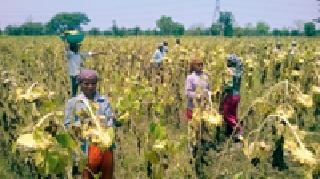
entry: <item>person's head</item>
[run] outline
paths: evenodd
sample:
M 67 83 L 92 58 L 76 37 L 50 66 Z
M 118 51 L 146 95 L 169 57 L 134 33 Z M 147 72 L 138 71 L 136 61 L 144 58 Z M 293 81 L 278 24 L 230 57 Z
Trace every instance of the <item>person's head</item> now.
M 237 65 L 237 64 L 241 63 L 239 58 L 234 54 L 230 54 L 232 55 L 228 55 L 227 59 L 226 57 L 227 63 L 227 67 L 236 67 Z
M 297 46 L 297 42 L 296 41 L 292 41 L 291 45 L 293 46 L 291 47 L 296 47 Z
M 199 58 L 195 58 L 191 61 L 190 66 L 190 72 L 192 73 L 193 71 L 197 73 L 202 73 L 203 71 L 203 60 Z
M 81 44 L 79 43 L 72 43 L 68 44 L 70 45 L 70 50 L 75 53 L 78 53 L 80 49 Z
M 93 98 L 96 93 L 96 89 L 98 80 L 98 76 L 96 71 L 95 70 L 83 69 L 85 70 L 81 70 L 79 77 L 80 86 L 81 90 L 86 97 L 90 99 Z
M 178 37 L 176 40 L 176 44 L 180 45 L 180 39 Z
M 168 42 L 167 41 L 163 41 L 163 46 L 168 46 Z
M 278 41 L 276 44 L 276 48 L 279 49 L 281 49 L 282 44 L 280 44 L 282 43 Z

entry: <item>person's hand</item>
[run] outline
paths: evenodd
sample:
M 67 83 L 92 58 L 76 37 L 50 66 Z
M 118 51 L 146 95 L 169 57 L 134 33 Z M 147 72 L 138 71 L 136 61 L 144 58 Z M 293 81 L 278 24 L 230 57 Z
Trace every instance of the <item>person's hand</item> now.
M 204 90 L 204 95 L 206 99 L 210 99 L 212 95 L 211 91 L 210 91 L 207 89 Z
M 77 125 L 72 125 L 71 127 L 71 131 L 70 131 L 73 137 L 76 139 L 81 137 L 81 127 Z

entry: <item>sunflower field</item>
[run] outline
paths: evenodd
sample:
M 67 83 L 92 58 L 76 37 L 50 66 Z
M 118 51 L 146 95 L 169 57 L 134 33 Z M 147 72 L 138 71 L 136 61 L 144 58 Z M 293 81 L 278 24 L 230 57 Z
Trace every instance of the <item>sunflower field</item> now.
M 81 51 L 105 52 L 104 54 L 86 59 L 84 67 L 97 70 L 99 75 L 98 90 L 101 94 L 107 94 L 117 118 L 123 124 L 112 133 L 115 140 L 115 178 L 265 178 L 320 178 L 320 42 L 318 38 L 285 38 L 275 39 L 271 37 L 243 38 L 181 37 L 181 46 L 174 46 L 175 37 L 133 37 L 117 38 L 88 36 L 82 43 Z M 0 43 L 0 178 L 72 178 L 70 171 L 72 167 L 72 155 L 78 152 L 78 142 L 68 135 L 63 127 L 65 102 L 71 97 L 71 88 L 63 42 L 57 37 L 52 36 L 32 37 L 8 37 L 2 36 Z M 235 143 L 224 135 L 224 123 L 217 112 L 223 85 L 228 79 L 228 73 L 226 69 L 226 55 L 235 53 L 242 59 L 244 70 L 241 88 L 241 99 L 238 114 L 245 127 L 244 140 L 240 143 Z M 188 74 L 190 60 L 195 57 L 204 59 L 204 71 L 208 74 L 210 81 L 212 108 L 209 113 L 200 108 L 195 110 L 194 120 L 188 123 L 185 119 L 186 102 L 185 81 Z M 158 43 L 166 39 L 169 43 L 169 52 L 164 56 L 162 69 L 153 68 L 152 57 Z M 197 146 L 197 152 L 191 151 L 191 143 Z M 294 39 L 297 43 L 296 48 L 292 48 L 291 43 Z M 282 48 L 275 48 L 280 41 Z M 81 165 L 85 165 L 85 158 Z M 214 121 L 219 118 L 220 122 Z

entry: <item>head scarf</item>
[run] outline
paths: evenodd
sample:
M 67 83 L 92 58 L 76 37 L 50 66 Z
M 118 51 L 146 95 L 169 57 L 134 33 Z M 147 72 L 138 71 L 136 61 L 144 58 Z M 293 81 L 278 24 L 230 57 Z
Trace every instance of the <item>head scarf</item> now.
M 96 71 L 94 70 L 86 69 L 84 69 L 80 71 L 79 80 L 81 81 L 85 79 L 97 79 L 98 77 L 98 75 Z

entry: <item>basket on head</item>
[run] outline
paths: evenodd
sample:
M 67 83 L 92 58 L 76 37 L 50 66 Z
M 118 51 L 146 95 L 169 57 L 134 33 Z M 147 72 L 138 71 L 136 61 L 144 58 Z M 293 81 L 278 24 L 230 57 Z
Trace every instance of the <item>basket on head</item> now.
M 61 40 L 65 41 L 66 39 L 68 43 L 79 43 L 83 41 L 84 39 L 84 33 L 81 32 L 77 30 L 68 30 L 66 31 L 62 34 L 60 36 Z

